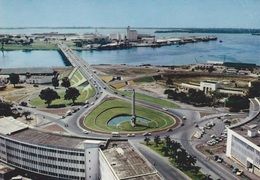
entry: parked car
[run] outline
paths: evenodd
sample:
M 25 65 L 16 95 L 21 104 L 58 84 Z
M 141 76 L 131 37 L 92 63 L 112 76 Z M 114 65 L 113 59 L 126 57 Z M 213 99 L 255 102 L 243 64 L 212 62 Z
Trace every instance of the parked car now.
M 219 157 L 220 156 L 215 155 L 214 157 L 214 161 L 217 161 Z
M 232 169 L 232 173 L 236 173 L 240 170 L 239 169 L 235 167 Z
M 243 174 L 243 170 L 238 170 L 236 173 L 237 176 L 239 176 Z
M 217 161 L 218 163 L 222 163 L 223 161 L 223 160 L 220 156 Z

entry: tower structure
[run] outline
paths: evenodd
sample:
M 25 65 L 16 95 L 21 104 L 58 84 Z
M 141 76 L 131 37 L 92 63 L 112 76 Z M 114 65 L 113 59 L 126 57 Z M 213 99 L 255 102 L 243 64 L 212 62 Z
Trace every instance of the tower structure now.
M 136 121 L 135 106 L 135 91 L 133 88 L 132 99 L 132 110 L 131 111 L 132 115 L 131 120 L 131 125 L 134 126 L 136 125 Z

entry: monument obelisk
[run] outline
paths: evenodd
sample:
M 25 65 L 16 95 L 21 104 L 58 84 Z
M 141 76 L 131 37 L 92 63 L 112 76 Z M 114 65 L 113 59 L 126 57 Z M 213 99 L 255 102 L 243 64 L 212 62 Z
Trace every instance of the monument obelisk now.
M 136 122 L 135 107 L 135 91 L 133 88 L 132 99 L 132 113 L 131 111 L 132 115 L 131 120 L 131 124 L 133 127 L 136 126 Z

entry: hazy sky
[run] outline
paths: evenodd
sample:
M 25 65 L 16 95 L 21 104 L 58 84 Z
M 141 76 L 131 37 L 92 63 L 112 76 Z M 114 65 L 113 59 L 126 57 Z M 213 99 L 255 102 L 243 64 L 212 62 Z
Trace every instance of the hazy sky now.
M 124 27 L 128 26 L 137 27 L 189 27 L 234 28 L 260 28 L 260 0 L 0 0 L 0 27 L 27 27 L 50 26 L 80 26 L 103 27 Z

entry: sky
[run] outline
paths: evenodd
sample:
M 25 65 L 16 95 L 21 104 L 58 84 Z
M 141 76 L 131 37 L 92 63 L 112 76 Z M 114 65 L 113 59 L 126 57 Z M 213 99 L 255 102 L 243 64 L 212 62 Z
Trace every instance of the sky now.
M 260 0 L 0 0 L 0 27 L 87 27 L 124 27 L 128 26 L 135 27 L 160 27 L 183 28 L 187 27 L 196 28 L 260 28 Z

